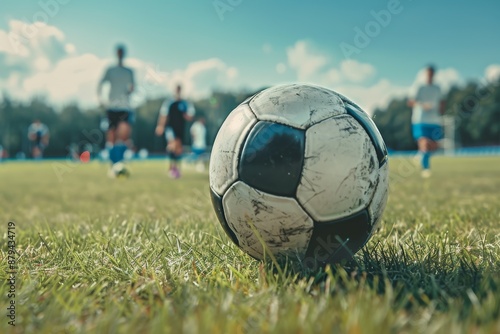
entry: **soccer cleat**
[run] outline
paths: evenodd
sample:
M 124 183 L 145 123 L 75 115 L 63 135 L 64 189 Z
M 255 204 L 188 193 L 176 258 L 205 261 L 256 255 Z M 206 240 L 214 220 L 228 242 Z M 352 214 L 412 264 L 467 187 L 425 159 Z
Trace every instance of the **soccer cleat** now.
M 114 164 L 113 165 L 110 170 L 114 175 L 114 178 L 126 178 L 130 177 L 130 172 L 125 166 L 122 162 L 118 162 Z M 109 172 L 108 175 L 110 174 Z
M 180 176 L 180 170 L 179 172 L 178 168 L 174 167 L 169 170 L 169 174 L 170 178 L 175 179 L 176 179 L 180 178 L 181 174 Z
M 117 177 L 120 178 L 129 178 L 130 176 L 130 171 L 126 168 L 125 167 L 123 168 L 117 173 Z

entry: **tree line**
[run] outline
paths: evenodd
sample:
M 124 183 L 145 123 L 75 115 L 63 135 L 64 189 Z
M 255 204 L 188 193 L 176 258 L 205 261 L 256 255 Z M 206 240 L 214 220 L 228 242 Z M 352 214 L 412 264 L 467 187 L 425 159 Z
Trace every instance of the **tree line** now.
M 47 125 L 50 132 L 50 142 L 44 153 L 45 157 L 58 157 L 67 156 L 72 149 L 81 152 L 85 150 L 91 150 L 94 154 L 100 151 L 105 145 L 105 129 L 101 125 L 106 116 L 102 108 L 82 109 L 75 103 L 66 105 L 61 108 L 57 109 L 49 103 L 42 97 L 36 97 L 27 102 L 13 100 L 5 93 L 0 107 L 0 144 L 10 157 L 14 157 L 20 153 L 29 156 L 29 141 L 27 135 L 29 125 L 36 119 Z M 218 130 L 229 113 L 240 103 L 254 93 L 213 92 L 210 97 L 193 101 L 196 111 L 196 116 L 203 116 L 206 120 L 208 143 L 213 143 Z M 164 154 L 166 141 L 163 137 L 157 137 L 154 133 L 160 107 L 164 100 L 159 98 L 147 100 L 135 109 L 136 115 L 132 136 L 135 150 L 146 149 L 152 153 Z M 188 131 L 186 131 L 184 141 L 188 145 L 192 142 Z
M 104 111 L 98 108 L 84 110 L 76 104 L 69 104 L 57 109 L 41 97 L 36 97 L 26 102 L 14 100 L 4 93 L 0 109 L 0 144 L 11 157 L 21 152 L 28 156 L 29 146 L 26 130 L 33 120 L 38 118 L 50 128 L 50 142 L 44 156 L 53 157 L 67 156 L 72 147 L 79 152 L 89 149 L 96 153 L 105 145 L 105 136 L 101 124 L 104 117 Z M 452 87 L 445 97 L 447 105 L 446 115 L 454 119 L 456 127 L 455 136 L 461 147 L 500 145 L 500 81 L 494 82 L 471 82 L 462 87 Z M 386 108 L 374 110 L 373 118 L 390 150 L 415 150 L 416 146 L 411 134 L 411 110 L 407 105 L 407 98 L 393 99 Z M 212 144 L 218 130 L 230 111 L 254 92 L 227 92 L 215 91 L 209 97 L 193 101 L 198 116 L 205 116 L 209 143 Z M 133 141 L 136 149 L 144 148 L 153 153 L 164 153 L 165 139 L 154 135 L 158 113 L 163 99 L 151 99 L 146 101 L 136 109 L 136 120 L 133 130 Z M 186 131 L 185 143 L 190 144 L 189 132 Z

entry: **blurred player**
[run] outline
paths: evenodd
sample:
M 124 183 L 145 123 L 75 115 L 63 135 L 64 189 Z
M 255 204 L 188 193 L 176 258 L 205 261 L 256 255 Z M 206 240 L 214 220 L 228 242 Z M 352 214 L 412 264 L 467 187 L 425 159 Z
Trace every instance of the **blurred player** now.
M 194 155 L 196 163 L 196 169 L 200 172 L 204 171 L 204 165 L 202 159 L 201 159 L 206 150 L 206 127 L 205 125 L 206 121 L 203 116 L 199 116 L 196 120 L 192 125 L 190 129 L 190 132 L 192 140 L 192 151 Z
M 111 177 L 122 176 L 127 176 L 130 174 L 123 164 L 124 154 L 130 144 L 131 126 L 134 120 L 134 113 L 130 105 L 130 95 L 134 90 L 134 78 L 133 71 L 123 65 L 123 60 L 125 56 L 125 46 L 119 45 L 116 49 L 118 64 L 107 69 L 98 86 L 97 92 L 101 107 L 105 105 L 101 98 L 102 94 L 102 85 L 107 82 L 110 86 L 109 97 L 106 106 L 106 112 L 108 120 L 107 140 L 106 145 L 109 151 L 109 157 L 112 163 L 112 166 L 108 174 Z
M 408 100 L 408 105 L 413 108 L 412 113 L 412 130 L 414 139 L 417 141 L 419 153 L 421 155 L 422 177 L 426 178 L 431 176 L 430 167 L 430 161 L 431 153 L 438 149 L 438 141 L 443 138 L 442 115 L 445 106 L 439 86 L 433 83 L 435 68 L 429 65 L 426 69 L 426 84 L 420 87 L 414 99 Z
M 169 173 L 172 178 L 180 178 L 180 173 L 178 163 L 183 151 L 183 140 L 186 126 L 186 122 L 192 120 L 195 112 L 194 106 L 180 96 L 182 88 L 179 84 L 176 88 L 175 100 L 173 101 L 165 100 L 160 109 L 160 111 L 155 132 L 159 136 L 165 134 L 167 141 L 167 152 L 169 153 L 170 163 Z
M 43 153 L 44 149 L 48 146 L 49 142 L 49 132 L 48 127 L 44 124 L 38 119 L 35 119 L 28 129 L 28 138 L 30 142 L 30 148 L 31 154 L 33 159 L 40 159 L 43 157 Z

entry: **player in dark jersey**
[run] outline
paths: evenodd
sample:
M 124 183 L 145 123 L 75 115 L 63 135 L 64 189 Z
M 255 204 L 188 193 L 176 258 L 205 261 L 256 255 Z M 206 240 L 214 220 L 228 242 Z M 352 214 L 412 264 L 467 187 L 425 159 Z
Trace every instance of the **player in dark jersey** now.
M 179 84 L 176 88 L 175 101 L 165 100 L 160 109 L 156 130 L 156 134 L 159 136 L 165 135 L 167 140 L 167 152 L 169 153 L 170 163 L 169 173 L 172 178 L 180 178 L 180 173 L 178 163 L 183 151 L 183 140 L 187 121 L 191 121 L 195 113 L 195 110 L 192 104 L 181 98 L 181 92 L 182 88 Z

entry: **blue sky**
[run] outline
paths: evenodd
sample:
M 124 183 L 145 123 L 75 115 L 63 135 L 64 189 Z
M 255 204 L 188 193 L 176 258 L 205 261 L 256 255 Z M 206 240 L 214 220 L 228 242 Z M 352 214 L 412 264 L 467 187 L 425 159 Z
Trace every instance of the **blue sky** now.
M 433 62 L 444 71 L 441 78 L 444 85 L 484 77 L 486 69 L 497 74 L 500 52 L 498 40 L 500 3 L 496 1 L 433 1 L 429 0 L 353 1 L 317 1 L 211 0 L 178 0 L 129 2 L 113 0 L 104 1 L 90 0 L 51 0 L 31 1 L 3 0 L 0 6 L 0 44 L 2 30 L 6 36 L 14 31 L 22 35 L 22 25 L 12 29 L 11 21 L 22 21 L 25 26 L 46 18 L 47 26 L 56 28 L 63 36 L 48 32 L 29 39 L 28 51 L 32 56 L 23 55 L 26 61 L 33 62 L 45 52 L 55 53 L 37 49 L 41 43 L 31 41 L 43 38 L 51 41 L 51 34 L 57 35 L 57 41 L 63 45 L 70 44 L 60 56 L 47 55 L 48 65 L 38 59 L 39 66 L 20 64 L 14 53 L 4 57 L 9 51 L 0 45 L 0 61 L 7 58 L 3 79 L 14 84 L 1 86 L 16 96 L 16 88 L 44 94 L 36 80 L 60 81 L 63 77 L 57 67 L 70 68 L 75 65 L 80 71 L 87 71 L 83 65 L 76 66 L 77 57 L 87 56 L 85 63 L 99 68 L 112 61 L 113 47 L 117 42 L 124 42 L 128 47 L 132 67 L 137 67 L 138 81 L 145 78 L 148 68 L 154 68 L 165 80 L 159 84 L 167 90 L 174 80 L 179 81 L 183 75 L 193 82 L 188 84 L 192 95 L 200 94 L 214 87 L 237 89 L 244 87 L 252 88 L 290 81 L 306 81 L 322 84 L 350 95 L 369 108 L 378 104 L 377 97 L 385 101 L 393 95 L 401 94 L 415 84 L 417 73 L 426 63 Z M 348 44 L 359 50 L 347 60 L 341 46 Z M 356 28 L 372 36 L 364 39 L 364 45 L 356 44 Z M 89 70 L 89 77 L 68 75 L 68 80 L 90 80 L 90 74 L 98 77 L 97 70 Z M 390 14 L 383 24 L 377 23 L 372 12 Z M 46 94 L 55 100 L 64 100 L 64 94 L 50 93 Z M 69 57 L 73 59 L 73 65 L 59 63 Z M 19 75 L 13 75 L 24 65 L 25 71 Z M 79 94 L 89 100 L 88 91 Z M 73 90 L 68 96 L 78 100 Z

